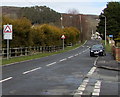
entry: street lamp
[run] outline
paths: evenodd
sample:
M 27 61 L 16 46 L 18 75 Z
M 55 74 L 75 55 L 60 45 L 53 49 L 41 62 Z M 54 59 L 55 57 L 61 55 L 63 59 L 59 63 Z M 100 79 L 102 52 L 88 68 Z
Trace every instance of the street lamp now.
M 105 47 L 106 45 L 106 16 L 104 15 L 101 16 L 105 18 Z
M 60 17 L 61 23 L 61 28 L 63 29 L 64 28 L 63 24 L 62 20 L 63 22 L 63 18 L 61 13 L 61 19 Z

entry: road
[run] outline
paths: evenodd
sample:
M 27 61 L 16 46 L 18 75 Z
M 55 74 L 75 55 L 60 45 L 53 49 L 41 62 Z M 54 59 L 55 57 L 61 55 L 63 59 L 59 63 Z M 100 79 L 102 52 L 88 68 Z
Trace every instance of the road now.
M 96 62 L 99 57 L 90 57 L 89 54 L 89 47 L 93 45 L 94 44 L 98 43 L 98 41 L 92 41 L 92 40 L 87 42 L 87 43 L 80 47 L 71 51 L 42 58 L 23 62 L 14 64 L 7 65 L 2 67 L 3 73 L 3 77 L 0 83 L 2 83 L 2 89 L 3 95 L 70 95 L 74 97 L 80 97 L 80 95 L 88 95 L 88 97 L 104 95 L 118 95 L 118 83 L 119 85 L 118 78 L 118 72 L 116 71 L 107 70 L 98 68 L 94 66 Z

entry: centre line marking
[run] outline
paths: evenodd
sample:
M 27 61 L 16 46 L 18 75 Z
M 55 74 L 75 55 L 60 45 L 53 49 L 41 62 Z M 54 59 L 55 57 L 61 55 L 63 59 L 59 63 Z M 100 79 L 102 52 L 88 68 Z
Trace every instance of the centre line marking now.
M 42 68 L 43 67 L 39 67 L 25 72 L 22 73 L 25 74 L 26 74 L 37 70 Z
M 67 57 L 70 58 L 75 57 L 73 56 L 69 56 L 71 57 Z
M 13 78 L 14 77 L 10 77 L 5 79 L 4 79 L 0 81 L 0 83 L 4 82 Z
M 63 58 L 65 59 L 60 60 L 60 62 L 67 60 L 67 58 Z
M 75 54 L 75 56 L 78 56 L 78 54 Z
M 58 62 L 54 62 L 52 63 L 51 63 L 45 66 L 50 66 L 57 63 Z

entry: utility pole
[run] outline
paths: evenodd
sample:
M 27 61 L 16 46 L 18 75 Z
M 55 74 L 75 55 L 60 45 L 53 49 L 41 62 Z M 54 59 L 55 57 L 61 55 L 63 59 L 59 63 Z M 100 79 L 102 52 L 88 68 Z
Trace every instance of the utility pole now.
M 101 16 L 105 18 L 105 47 L 106 45 L 106 16 L 104 15 Z

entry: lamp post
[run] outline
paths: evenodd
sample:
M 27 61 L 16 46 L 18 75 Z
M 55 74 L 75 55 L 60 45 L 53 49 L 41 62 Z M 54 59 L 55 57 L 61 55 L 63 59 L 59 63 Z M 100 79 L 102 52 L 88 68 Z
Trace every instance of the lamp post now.
M 63 18 L 61 13 L 61 19 L 60 17 L 61 23 L 61 28 L 63 29 L 64 28 L 63 24 L 62 20 L 63 22 Z
M 101 16 L 105 18 L 105 47 L 106 45 L 106 16 L 104 15 Z

